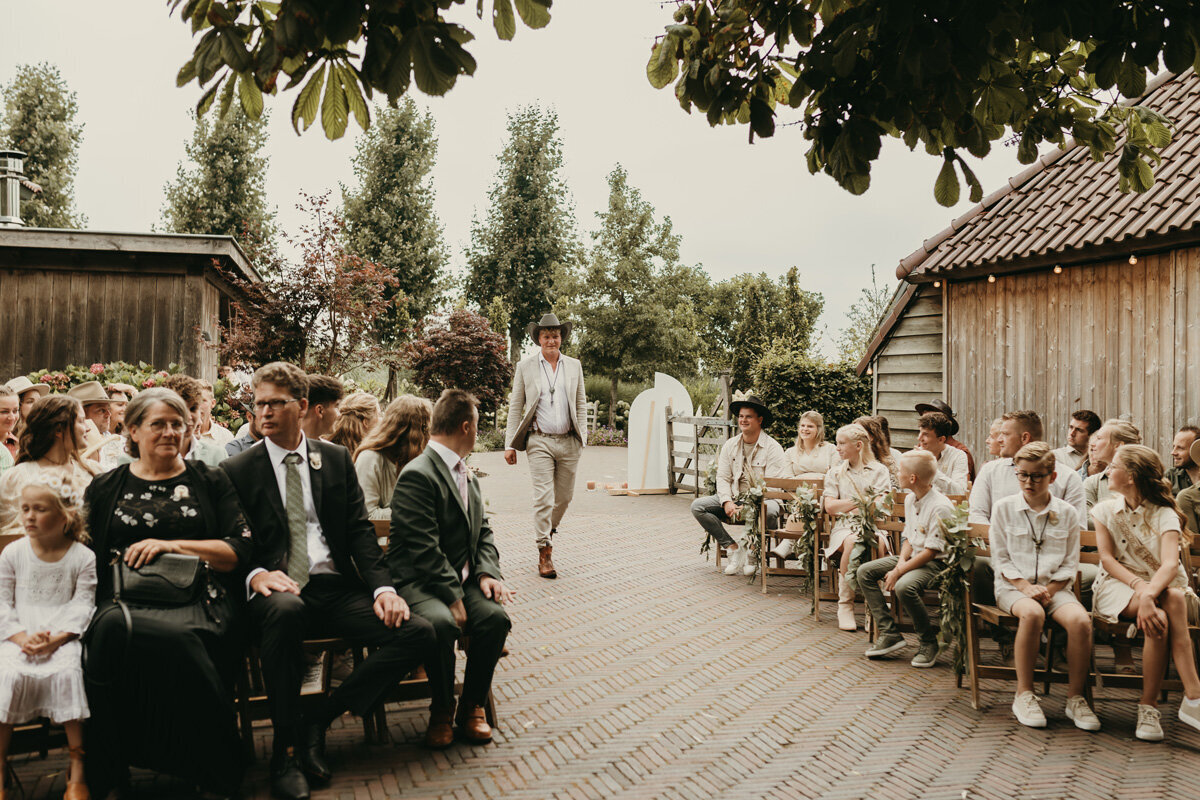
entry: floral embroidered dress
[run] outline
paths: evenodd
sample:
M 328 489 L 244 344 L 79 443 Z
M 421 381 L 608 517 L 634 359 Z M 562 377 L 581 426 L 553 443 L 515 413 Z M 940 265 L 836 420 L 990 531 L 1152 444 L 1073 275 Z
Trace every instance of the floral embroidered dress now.
M 80 641 L 76 639 L 67 642 L 47 657 L 31 660 L 9 637 L 22 632 L 31 634 L 42 631 L 82 635 L 93 615 L 97 577 L 95 556 L 89 548 L 77 542 L 73 543 L 57 562 L 45 562 L 35 554 L 27 537 L 10 544 L 0 555 L 0 724 L 21 724 L 39 717 L 49 717 L 55 724 L 89 717 L 82 670 Z

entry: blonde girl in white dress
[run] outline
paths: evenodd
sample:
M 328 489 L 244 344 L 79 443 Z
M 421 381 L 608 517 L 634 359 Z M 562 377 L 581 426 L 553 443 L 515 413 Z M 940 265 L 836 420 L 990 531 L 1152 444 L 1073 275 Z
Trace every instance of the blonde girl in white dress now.
M 13 727 L 43 716 L 64 727 L 69 748 L 70 763 L 64 800 L 87 800 L 89 794 L 84 779 L 82 721 L 90 716 L 83 680 L 80 638 L 95 610 L 96 562 L 93 552 L 83 543 L 87 540 L 79 508 L 81 497 L 70 481 L 48 475 L 45 480 L 26 483 L 19 495 L 19 515 L 26 535 L 0 552 L 0 783 Z M 5 799 L 5 789 L 0 785 L 0 800 Z
M 1176 507 L 1156 451 L 1141 445 L 1124 445 L 1117 449 L 1108 469 L 1109 487 L 1118 497 L 1098 503 L 1092 511 L 1102 565 L 1093 585 L 1093 617 L 1109 622 L 1132 620 L 1145 635 L 1143 654 L 1143 691 L 1138 707 L 1137 739 L 1159 741 L 1164 738 L 1157 705 L 1168 649 L 1184 689 L 1178 717 L 1185 723 L 1200 730 L 1200 683 L 1188 628 L 1186 595 L 1190 592 L 1187 576 L 1180 559 L 1180 545 L 1191 538 Z
M 826 474 L 822 499 L 824 511 L 832 517 L 829 544 L 824 553 L 826 558 L 831 558 L 840 553 L 840 568 L 838 614 L 839 628 L 848 631 L 856 630 L 857 624 L 854 609 L 855 592 L 846 577 L 852 551 L 858 540 L 851 523 L 852 514 L 857 510 L 856 498 L 866 498 L 873 490 L 878 496 L 876 505 L 881 506 L 892 491 L 892 479 L 889 470 L 875 459 L 867 430 L 859 424 L 850 424 L 839 429 L 836 436 L 837 449 L 842 461 Z
M 803 413 L 799 420 L 795 444 L 786 451 L 785 455 L 791 468 L 793 477 L 810 477 L 823 476 L 842 460 L 835 445 L 825 441 L 825 429 L 822 415 L 813 409 Z

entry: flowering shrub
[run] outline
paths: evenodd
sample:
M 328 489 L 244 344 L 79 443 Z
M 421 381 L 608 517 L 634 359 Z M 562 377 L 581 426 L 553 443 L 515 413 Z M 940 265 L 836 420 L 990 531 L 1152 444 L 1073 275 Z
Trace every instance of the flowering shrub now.
M 602 426 L 591 431 L 588 436 L 587 444 L 590 446 L 626 446 L 627 441 L 625 432 L 619 429 Z
M 51 387 L 51 391 L 58 393 L 65 392 L 77 385 L 91 381 L 98 381 L 104 385 L 115 383 L 124 383 L 141 388 L 150 388 L 169 375 L 180 371 L 179 365 L 172 363 L 164 370 L 158 370 L 142 361 L 135 365 L 124 361 L 115 361 L 106 363 L 97 362 L 87 366 L 68 365 L 61 370 L 45 369 L 29 373 L 28 378 L 35 383 L 46 383 Z

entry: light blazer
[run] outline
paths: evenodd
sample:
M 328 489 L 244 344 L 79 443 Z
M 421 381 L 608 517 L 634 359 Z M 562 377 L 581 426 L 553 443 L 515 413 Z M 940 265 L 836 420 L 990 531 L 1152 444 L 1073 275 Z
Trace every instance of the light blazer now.
M 502 580 L 493 534 L 484 512 L 483 501 L 477 478 L 471 475 L 468 484 L 468 508 L 464 508 L 457 484 L 442 458 L 428 446 L 425 451 L 405 465 L 401 472 L 392 495 L 390 536 L 386 559 L 396 589 L 410 605 L 434 597 L 448 606 L 463 597 L 462 572 L 464 565 L 470 566 L 468 581 L 475 582 L 484 574 Z
M 537 406 L 545 383 L 544 371 L 540 365 L 540 350 L 519 362 L 514 372 L 513 385 L 509 400 L 509 408 L 505 444 L 506 449 L 526 450 L 526 438 L 536 419 Z M 586 444 L 585 431 L 587 402 L 581 361 L 566 355 L 561 355 L 558 369 L 563 370 L 562 384 L 564 396 L 574 400 L 568 406 L 574 434 L 582 444 Z

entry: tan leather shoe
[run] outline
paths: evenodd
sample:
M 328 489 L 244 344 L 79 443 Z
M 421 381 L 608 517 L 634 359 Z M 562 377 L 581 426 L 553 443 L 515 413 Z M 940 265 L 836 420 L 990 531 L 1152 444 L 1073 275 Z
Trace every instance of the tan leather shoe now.
M 453 714 L 451 710 L 431 710 L 429 724 L 425 737 L 425 746 L 434 749 L 443 749 L 452 744 L 454 736 L 452 725 Z
M 552 545 L 547 545 L 539 548 L 539 563 L 538 565 L 539 575 L 544 578 L 553 579 L 557 577 L 556 571 L 552 561 Z
M 486 714 L 483 706 L 464 706 L 460 709 L 457 720 L 459 735 L 468 742 L 474 744 L 484 744 L 492 741 L 492 730 L 486 719 Z
M 68 781 L 66 785 L 64 796 L 64 800 L 90 800 L 90 793 L 85 782 L 74 782 Z M 71 762 L 72 771 L 77 775 L 82 771 L 82 762 L 85 754 L 82 747 L 76 748 L 69 748 L 68 751 Z

